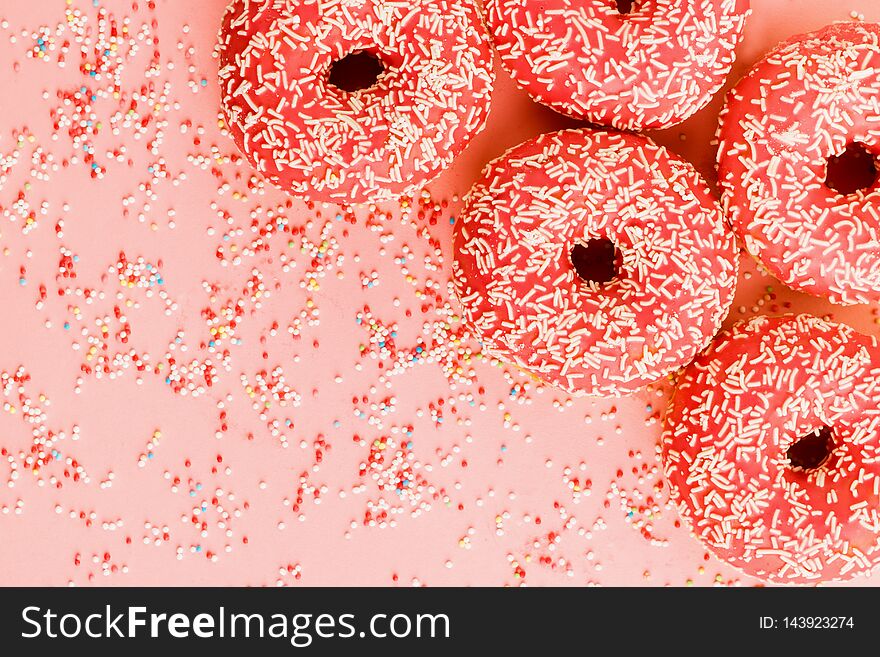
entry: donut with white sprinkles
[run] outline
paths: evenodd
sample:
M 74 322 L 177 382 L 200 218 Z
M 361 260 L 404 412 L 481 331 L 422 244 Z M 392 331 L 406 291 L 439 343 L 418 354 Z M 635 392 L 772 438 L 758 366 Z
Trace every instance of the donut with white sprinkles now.
M 723 207 L 748 251 L 789 287 L 843 304 L 880 301 L 880 182 L 876 173 L 880 147 L 880 25 L 855 22 L 828 26 L 817 32 L 789 39 L 767 54 L 730 93 L 721 116 L 717 162 Z
M 750 9 L 747 0 L 485 0 L 486 17 L 504 68 L 534 99 L 572 117 L 626 130 L 668 127 L 680 123 L 707 105 L 729 75 Z
M 849 579 L 870 569 L 880 561 L 880 350 L 876 339 L 859 334 L 851 328 L 807 315 L 771 318 L 761 317 L 740 323 L 720 337 L 683 372 L 666 417 L 662 445 L 665 475 L 681 516 L 711 552 L 746 573 L 770 582 L 801 583 Z
M 733 300 L 737 274 L 735 239 L 705 183 L 692 166 L 640 135 L 585 129 L 548 133 L 521 145 L 489 164 L 469 193 L 454 232 L 454 284 L 465 320 L 488 352 L 516 364 L 541 379 L 574 394 L 617 396 L 633 392 L 687 364 L 715 335 Z
M 414 193 L 445 169 L 483 127 L 487 118 L 494 81 L 492 48 L 479 11 L 470 0 L 408 0 L 397 2 L 374 0 L 234 0 L 225 13 L 220 42 L 220 76 L 223 114 L 236 144 L 251 164 L 270 181 L 290 194 L 314 201 L 353 204 L 376 202 Z

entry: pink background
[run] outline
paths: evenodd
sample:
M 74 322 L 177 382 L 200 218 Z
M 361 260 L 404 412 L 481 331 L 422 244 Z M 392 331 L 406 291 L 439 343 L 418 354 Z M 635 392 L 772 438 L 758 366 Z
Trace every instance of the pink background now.
M 677 521 L 660 477 L 657 444 L 668 384 L 619 400 L 572 399 L 486 358 L 459 325 L 449 294 L 451 218 L 481 165 L 522 140 L 572 123 L 534 104 L 500 71 L 490 124 L 455 165 L 416 202 L 342 212 L 333 207 L 308 208 L 254 179 L 218 126 L 215 45 L 224 0 L 90 1 L 42 0 L 0 7 L 0 296 L 6 321 L 0 323 L 0 394 L 0 583 L 31 585 L 342 585 L 579 585 L 756 584 L 711 558 Z M 880 20 L 879 1 L 753 0 L 754 10 L 731 82 L 777 40 L 860 12 L 867 20 Z M 738 297 L 729 319 L 792 310 L 827 315 L 880 335 L 876 307 L 841 308 L 784 290 L 745 259 Z M 712 176 L 712 135 L 721 98 L 684 125 L 652 135 Z M 121 254 L 157 266 L 162 278 L 151 287 L 122 286 L 115 270 Z M 242 301 L 232 337 L 211 334 L 211 317 Z M 290 389 L 258 389 L 258 373 L 278 367 Z M 36 469 L 24 464 L 34 443 L 56 452 Z M 196 379 L 196 395 L 165 382 L 169 371 Z M 371 320 L 397 332 L 382 352 Z M 210 361 L 217 374 L 210 388 L 193 368 Z M 10 381 L 21 367 L 28 381 Z M 95 374 L 102 353 L 107 371 Z M 131 354 L 147 362 L 139 372 Z M 113 24 L 122 38 L 109 40 Z

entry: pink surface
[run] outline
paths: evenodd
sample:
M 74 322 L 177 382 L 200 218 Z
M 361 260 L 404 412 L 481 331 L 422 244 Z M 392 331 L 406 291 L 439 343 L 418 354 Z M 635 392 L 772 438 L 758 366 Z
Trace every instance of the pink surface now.
M 533 104 L 501 71 L 489 127 L 449 171 L 415 202 L 343 212 L 334 207 L 308 208 L 256 180 L 217 124 L 218 92 L 213 48 L 225 1 L 100 2 L 45 0 L 5 4 L 0 11 L 0 280 L 6 320 L 0 327 L 0 368 L 4 410 L 0 415 L 0 584 L 208 585 L 343 584 L 630 585 L 755 584 L 711 558 L 677 521 L 661 479 L 656 450 L 668 385 L 613 401 L 576 400 L 533 382 L 513 369 L 481 358 L 449 303 L 451 220 L 480 166 L 517 142 L 572 122 Z M 864 0 L 835 5 L 815 0 L 756 0 L 734 77 L 779 39 L 860 12 L 869 20 L 880 20 L 880 2 Z M 834 308 L 825 302 L 785 291 L 745 259 L 740 288 L 729 320 L 792 309 L 829 316 L 879 335 L 876 307 Z M 684 126 L 652 134 L 711 176 L 711 139 L 721 97 Z M 151 264 L 133 287 L 122 285 L 116 268 L 124 260 Z M 50 462 L 27 465 L 33 444 L 45 445 Z M 108 38 L 113 25 L 122 37 L 116 46 Z

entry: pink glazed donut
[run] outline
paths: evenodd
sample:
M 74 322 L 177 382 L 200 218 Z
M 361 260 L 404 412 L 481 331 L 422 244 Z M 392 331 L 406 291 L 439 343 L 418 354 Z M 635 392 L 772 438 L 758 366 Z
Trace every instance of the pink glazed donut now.
M 613 0 L 485 0 L 487 20 L 505 69 L 534 99 L 572 117 L 627 130 L 667 127 L 682 122 L 705 106 L 724 83 L 735 59 L 735 49 L 742 37 L 749 10 L 749 0 L 636 0 L 630 4 Z
M 759 317 L 739 324 L 721 336 L 683 372 L 667 413 L 662 444 L 666 479 L 681 516 L 711 552 L 751 576 L 778 583 L 800 583 L 848 579 L 869 570 L 880 561 L 880 352 L 877 341 L 849 328 L 806 315 L 773 318 Z
M 735 240 L 706 184 L 693 167 L 640 135 L 582 129 L 546 134 L 521 145 L 489 164 L 470 192 L 454 233 L 454 282 L 465 320 L 489 353 L 511 361 L 545 381 L 571 393 L 608 396 L 627 395 L 687 364 L 717 331 L 733 300 L 737 275 Z
M 413 193 L 443 170 L 485 126 L 494 81 L 492 49 L 478 9 L 470 0 L 408 0 L 393 3 L 376 0 L 234 0 L 227 9 L 221 34 L 219 75 L 222 91 L 222 109 L 235 142 L 251 164 L 279 188 L 310 200 L 347 204 L 375 202 Z
M 861 23 L 834 24 L 814 33 L 795 37 L 772 50 L 729 94 L 719 129 L 718 170 L 723 206 L 748 251 L 787 286 L 843 304 L 880 301 L 880 184 L 876 176 L 880 138 L 880 25 Z M 848 157 L 851 164 L 843 176 L 837 170 Z M 861 167 L 852 166 L 853 158 L 867 160 Z

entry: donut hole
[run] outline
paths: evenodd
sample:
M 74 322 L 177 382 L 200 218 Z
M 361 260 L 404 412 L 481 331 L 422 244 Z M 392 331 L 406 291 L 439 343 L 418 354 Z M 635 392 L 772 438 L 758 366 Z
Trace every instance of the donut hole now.
M 618 13 L 625 16 L 631 14 L 636 8 L 637 0 L 615 0 L 616 8 Z
M 582 242 L 576 243 L 570 253 L 570 259 L 576 273 L 582 281 L 600 284 L 608 283 L 616 278 L 619 272 L 618 255 L 616 245 L 610 240 L 606 238 L 600 238 Z
M 826 426 L 819 429 L 796 440 L 789 448 L 786 453 L 791 468 L 796 471 L 807 472 L 818 469 L 827 463 L 835 447 L 831 428 Z
M 371 88 L 376 85 L 378 79 L 385 69 L 383 64 L 376 54 L 366 51 L 355 51 L 340 59 L 333 62 L 330 67 L 328 80 L 329 84 L 349 93 Z
M 848 195 L 871 188 L 877 182 L 878 176 L 877 157 L 863 144 L 855 141 L 847 146 L 843 153 L 827 158 L 825 185 L 842 195 Z

